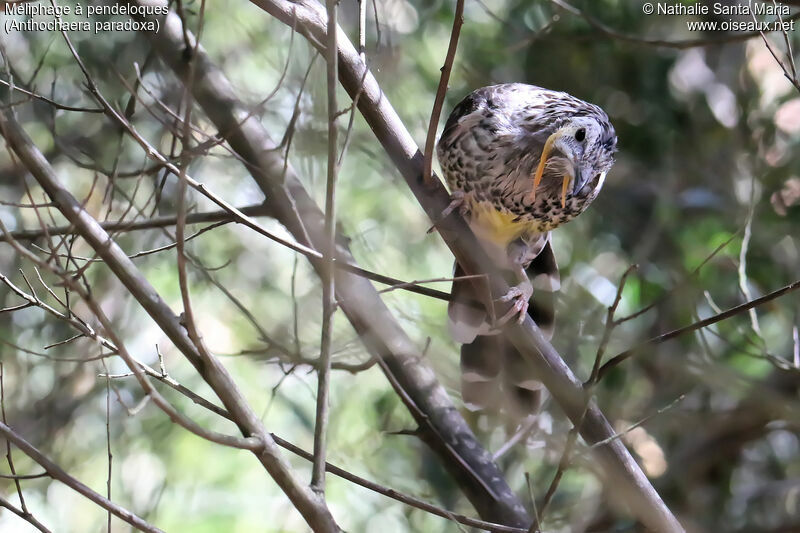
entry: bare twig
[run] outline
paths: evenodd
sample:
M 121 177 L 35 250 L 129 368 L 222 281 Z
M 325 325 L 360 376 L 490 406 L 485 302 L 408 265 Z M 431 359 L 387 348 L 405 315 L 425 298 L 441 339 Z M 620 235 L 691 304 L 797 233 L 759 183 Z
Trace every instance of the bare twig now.
M 789 60 L 791 71 L 778 56 L 771 43 L 764 32 L 759 29 L 758 34 L 760 34 L 765 45 L 772 56 L 781 69 L 786 79 L 800 92 L 800 80 L 798 79 L 790 42 L 788 38 L 788 34 L 784 26 L 783 18 L 779 14 L 779 20 L 781 23 L 781 28 L 787 48 L 787 53 Z M 750 14 L 757 23 L 755 12 L 752 7 L 752 0 L 750 0 Z M 800 13 L 796 13 L 794 17 L 790 17 L 788 20 L 795 18 Z
M 132 231 L 136 231 L 173 226 L 177 223 L 177 216 L 169 215 L 142 220 L 105 222 L 99 223 L 105 231 L 117 233 Z M 6 235 L 0 236 L 0 242 L 5 242 L 8 238 L 20 241 L 27 241 L 39 239 L 46 235 L 53 236 L 74 234 L 76 230 L 72 225 L 46 227 L 46 234 L 44 229 L 19 230 L 13 231 Z M 186 223 L 190 224 L 209 223 L 235 221 L 237 217 L 226 210 L 217 210 L 204 212 L 187 214 Z M 246 216 L 253 217 L 264 216 L 268 214 L 266 208 L 261 204 L 242 207 L 237 209 Z
M 107 452 L 107 476 L 106 485 L 107 487 L 106 498 L 110 501 L 112 497 L 112 474 L 113 456 L 111 448 L 111 431 L 110 427 L 111 421 L 110 383 L 110 379 L 106 377 L 105 381 L 106 387 L 106 418 L 105 422 L 106 430 Z M 112 515 L 109 509 L 107 519 L 107 532 L 111 533 L 111 519 Z M 105 363 L 102 359 L 101 361 L 105 368 Z
M 599 368 L 598 379 L 602 379 L 609 371 L 624 361 L 638 353 L 646 347 L 662 343 L 682 335 L 708 326 L 727 319 L 757 307 L 784 295 L 800 289 L 800 280 L 792 283 L 756 299 L 741 304 L 721 313 L 660 335 L 643 342 L 613 357 Z
M 664 295 L 657 299 L 653 302 L 628 315 L 617 319 L 617 324 L 632 320 L 640 316 L 661 305 L 670 299 L 674 297 L 678 290 L 684 286 L 700 272 L 703 267 L 707 264 L 732 242 L 738 234 L 744 228 L 740 228 L 727 239 L 719 245 L 694 268 L 689 274 L 685 276 L 677 283 Z
M 664 413 L 670 410 L 683 400 L 686 395 L 682 394 L 665 406 L 648 415 L 619 432 L 599 442 L 591 444 L 590 448 L 593 448 L 607 444 L 613 440 L 622 437 L 634 429 L 643 425 L 656 416 Z
M 476 519 L 452 512 L 415 497 L 381 485 L 368 480 L 330 463 L 326 462 L 325 467 L 328 472 L 367 489 L 410 506 L 441 517 L 456 521 L 462 524 L 488 531 L 500 533 L 524 533 L 525 529 L 507 526 Z M 232 416 L 226 410 L 215 405 L 192 391 L 165 374 L 161 374 L 143 364 L 143 369 L 147 374 L 171 387 L 197 404 L 220 416 L 233 421 Z M 296 455 L 309 461 L 313 461 L 313 454 L 308 452 L 275 434 L 271 433 L 272 437 L 278 445 Z M 130 376 L 132 374 L 108 375 L 111 379 Z
M 177 317 L 121 249 L 58 181 L 52 168 L 14 119 L 10 111 L 0 113 L 0 128 L 7 142 L 69 221 L 104 260 L 109 267 L 181 352 L 186 356 L 234 416 L 246 438 L 242 439 L 228 438 L 229 443 L 252 449 L 266 469 L 295 505 L 313 529 L 333 533 L 339 531 L 325 504 L 297 480 L 259 419 L 249 406 L 225 367 L 208 353 L 198 351 Z M 95 302 L 93 312 L 102 322 L 103 312 Z M 137 375 L 140 384 L 147 389 L 150 383 L 145 378 Z M 149 391 L 155 401 L 160 396 L 151 386 Z M 127 357 L 131 370 L 137 370 L 135 363 Z M 126 355 L 122 346 L 118 346 L 121 357 Z M 170 407 L 165 401 L 162 409 Z
M 519 429 L 492 454 L 493 461 L 497 461 L 517 444 L 528 436 L 534 429 L 536 427 L 537 419 L 537 415 L 529 415 L 520 425 Z
M 588 380 L 584 383 L 585 395 L 585 406 L 582 414 L 578 422 L 574 423 L 568 434 L 556 472 L 546 492 L 542 502 L 539 506 L 539 517 L 543 518 L 563 476 L 571 462 L 571 454 L 575 445 L 595 387 L 599 381 L 598 373 L 600 365 L 612 333 L 618 323 L 614 318 L 617 309 L 621 300 L 625 285 L 629 275 L 639 266 L 631 265 L 626 269 L 621 278 L 614 300 L 607 310 L 603 335 L 597 349 L 593 366 Z
M 48 202 L 41 203 L 37 204 L 33 203 L 24 203 L 5 201 L 0 201 L 0 205 L 5 206 L 11 207 L 26 208 L 37 208 L 54 207 L 52 203 Z
M 43 533 L 50 533 L 50 530 L 30 513 L 17 508 L 7 500 L 0 495 L 0 506 L 2 506 L 26 521 Z
M 338 0 L 327 0 L 328 29 L 326 43 L 326 81 L 328 120 L 328 153 L 325 210 L 325 227 L 326 243 L 321 278 L 323 291 L 322 300 L 322 317 L 320 355 L 317 369 L 318 379 L 314 433 L 314 453 L 311 484 L 314 490 L 324 494 L 325 480 L 326 437 L 329 420 L 329 397 L 331 366 L 332 323 L 335 310 L 335 292 L 334 261 L 336 245 L 336 183 L 338 171 L 337 157 L 338 153 L 338 131 L 336 122 L 338 107 L 336 91 L 338 85 L 337 4 Z
M 116 504 L 100 494 L 94 491 L 80 481 L 66 473 L 62 468 L 48 458 L 5 423 L 0 422 L 0 434 L 27 455 L 44 469 L 53 478 L 63 483 L 85 497 L 113 514 L 122 520 L 142 531 L 150 533 L 164 533 L 160 529 L 150 524 L 130 511 Z
M 11 445 L 10 441 L 6 441 L 6 459 L 14 481 L 20 503 L 22 513 L 26 515 L 30 514 L 26 505 L 22 490 L 21 485 L 17 476 L 13 460 Z M 4 365 L 0 362 L 0 413 L 2 416 L 2 422 L 6 424 L 8 423 L 6 414 L 5 405 Z
M 22 480 L 37 479 L 50 476 L 45 472 L 36 474 L 24 474 L 16 475 L 0 474 L 0 479 Z
M 259 439 L 250 437 L 240 438 L 219 433 L 205 429 L 176 411 L 152 386 L 139 369 L 139 364 L 128 352 L 114 331 L 109 320 L 99 305 L 94 299 L 89 291 L 83 288 L 74 277 L 54 266 L 40 260 L 34 255 L 18 245 L 15 241 L 11 241 L 12 245 L 19 254 L 43 268 L 47 268 L 61 278 L 62 282 L 70 286 L 75 292 L 79 294 L 109 335 L 110 340 L 103 342 L 95 337 L 90 337 L 103 346 L 107 345 L 124 360 L 135 376 L 144 390 L 153 398 L 154 403 L 168 415 L 172 421 L 204 439 L 223 445 L 241 449 L 254 450 L 261 450 L 263 444 Z M 7 135 L 11 124 L 0 118 L 0 125 L 4 129 L 3 133 Z M 4 223 L 0 219 L 0 230 L 7 233 Z
M 752 230 L 753 218 L 755 207 L 755 177 L 751 181 L 750 202 L 741 245 L 739 257 L 739 263 L 737 271 L 739 287 L 746 301 L 754 298 L 753 297 L 748 285 L 747 266 L 747 257 Z M 752 331 L 761 339 L 761 331 L 755 307 L 748 310 Z
M 87 108 L 70 106 L 59 103 L 44 96 L 31 91 L 29 91 L 15 84 L 9 83 L 8 81 L 0 79 L 0 85 L 3 85 L 14 91 L 19 92 L 37 100 L 43 101 L 56 109 L 86 113 L 103 113 L 102 108 Z
M 24 307 L 33 305 L 42 309 L 49 314 L 60 320 L 66 322 L 75 329 L 82 335 L 97 342 L 102 346 L 116 353 L 116 348 L 113 343 L 96 333 L 90 325 L 70 312 L 69 314 L 63 313 L 42 301 L 33 294 L 29 294 L 25 292 L 12 283 L 7 277 L 0 273 L 0 281 L 12 290 L 16 294 L 28 302 Z M 74 337 L 68 340 L 74 340 Z
M 335 268 L 347 271 L 374 281 L 421 295 L 446 301 L 450 300 L 450 293 L 418 286 L 421 283 L 425 283 L 429 281 L 405 281 L 368 270 L 345 262 L 340 257 L 335 260 Z M 177 225 L 177 216 L 170 215 L 135 221 L 101 222 L 101 226 L 105 231 L 117 233 L 121 232 L 145 230 Z M 0 235 L 0 242 L 4 242 L 10 239 L 25 241 L 38 239 L 46 236 L 65 235 L 75 234 L 75 228 L 68 225 L 62 226 L 52 226 L 45 229 L 13 231 L 6 235 Z M 186 224 L 229 222 L 240 222 L 239 216 L 228 210 L 221 210 L 193 213 L 187 213 L 186 218 Z M 273 215 L 265 204 L 256 204 L 235 209 L 248 218 Z M 308 257 L 323 257 L 318 251 L 301 249 L 296 251 Z M 263 228 L 258 233 L 271 233 Z M 158 252 L 167 248 L 157 248 Z
M 523 533 L 524 529 L 479 520 L 455 513 L 431 504 L 413 496 L 405 494 L 370 481 L 329 463 L 325 463 L 326 470 L 337 476 L 380 494 L 410 506 L 441 517 L 472 527 L 487 531 L 502 533 Z M 273 437 L 278 445 L 307 460 L 313 460 L 313 455 L 272 433 Z
M 175 234 L 178 282 L 183 307 L 182 324 L 185 328 L 189 337 L 201 355 L 207 356 L 204 345 L 195 321 L 187 272 L 186 267 L 187 259 L 185 251 L 185 218 L 187 213 L 186 196 L 188 186 L 186 173 L 191 160 L 191 114 L 193 107 L 191 92 L 195 77 L 195 63 L 193 59 L 199 45 L 203 24 L 206 1 L 201 0 L 198 22 L 198 35 L 193 46 L 190 45 L 188 31 L 184 21 L 184 40 L 186 47 L 183 52 L 187 56 L 188 68 L 188 73 L 182 97 L 184 106 L 183 129 L 181 133 L 182 149 L 180 159 L 181 164 L 178 178 L 177 201 L 177 220 Z M 181 4 L 180 0 L 177 5 L 180 10 Z M 137 368 L 130 368 L 135 372 Z
M 367 0 L 358 0 L 359 10 L 359 21 L 358 25 L 359 45 L 359 54 L 362 61 L 366 62 L 366 22 Z
M 432 179 L 432 161 L 437 128 L 447 90 L 449 79 L 457 48 L 458 41 L 463 20 L 464 0 L 456 0 L 456 5 L 452 30 L 444 64 L 441 70 L 441 74 L 439 83 L 435 97 L 428 128 L 425 146 L 424 157 L 423 178 L 428 184 Z
M 531 505 L 534 515 L 534 520 L 529 528 L 527 533 L 542 533 L 539 525 L 541 521 L 540 517 L 536 503 L 536 499 L 533 488 L 529 473 L 525 472 L 526 485 L 528 489 L 529 496 Z

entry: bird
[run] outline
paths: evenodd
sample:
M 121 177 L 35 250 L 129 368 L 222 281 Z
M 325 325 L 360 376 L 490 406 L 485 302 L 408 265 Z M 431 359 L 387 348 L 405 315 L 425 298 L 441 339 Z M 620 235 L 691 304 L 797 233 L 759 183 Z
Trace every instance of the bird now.
M 560 277 L 552 246 L 551 231 L 581 214 L 596 198 L 614 161 L 618 137 L 606 113 L 600 107 L 565 93 L 522 83 L 508 83 L 479 88 L 465 97 L 451 112 L 435 150 L 451 194 L 451 202 L 442 216 L 458 209 L 498 270 L 511 285 L 509 292 L 493 300 L 510 303 L 510 309 L 498 319 L 480 303 L 487 301 L 456 262 L 448 311 L 448 328 L 453 339 L 461 345 L 461 387 L 464 406 L 471 411 L 487 409 L 506 412 L 516 419 L 535 413 L 543 402 L 544 388 L 528 368 L 518 351 L 502 336 L 502 325 L 515 318 L 521 323 L 528 314 L 550 339 L 554 323 L 554 292 L 560 289 Z

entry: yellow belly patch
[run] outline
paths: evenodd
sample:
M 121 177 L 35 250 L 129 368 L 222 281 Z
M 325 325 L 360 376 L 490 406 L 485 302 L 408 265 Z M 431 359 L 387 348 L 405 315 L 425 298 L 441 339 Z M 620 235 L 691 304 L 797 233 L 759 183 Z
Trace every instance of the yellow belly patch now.
M 488 241 L 503 248 L 527 232 L 535 231 L 535 224 L 530 221 L 515 220 L 517 215 L 507 212 L 497 210 L 492 203 L 482 201 L 472 203 L 470 207 L 470 225 L 473 231 L 480 239 Z

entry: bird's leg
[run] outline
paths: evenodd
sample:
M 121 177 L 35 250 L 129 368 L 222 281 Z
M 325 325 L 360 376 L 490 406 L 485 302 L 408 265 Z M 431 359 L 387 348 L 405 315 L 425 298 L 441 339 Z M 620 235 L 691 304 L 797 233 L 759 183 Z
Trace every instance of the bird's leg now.
M 458 209 L 459 215 L 464 216 L 467 214 L 468 208 L 466 201 L 466 194 L 464 191 L 456 190 L 450 196 L 450 204 L 445 208 L 437 219 L 433 221 L 433 225 L 428 229 L 427 233 L 431 233 L 435 230 L 437 225 L 454 211 Z
M 513 269 L 515 276 L 519 282 L 519 284 L 510 288 L 506 294 L 496 300 L 500 302 L 514 302 L 509 309 L 496 323 L 498 327 L 502 326 L 517 315 L 517 322 L 521 324 L 524 320 L 528 310 L 530 300 L 533 294 L 533 287 L 529 279 L 525 270 L 519 262 L 513 261 L 514 268 Z

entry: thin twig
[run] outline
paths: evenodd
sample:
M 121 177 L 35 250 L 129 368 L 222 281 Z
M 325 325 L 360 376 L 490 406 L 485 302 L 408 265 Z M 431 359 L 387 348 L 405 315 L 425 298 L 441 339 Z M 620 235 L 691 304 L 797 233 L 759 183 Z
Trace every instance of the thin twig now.
M 468 526 L 499 533 L 524 533 L 524 529 L 483 521 L 457 514 L 431 504 L 417 498 L 380 485 L 355 475 L 330 463 L 325 463 L 326 470 L 344 479 L 400 502 L 438 516 L 449 519 Z M 272 434 L 277 444 L 295 454 L 307 460 L 312 460 L 313 456 L 309 453 L 276 435 Z
M 0 281 L 10 288 L 16 294 L 27 301 L 28 305 L 32 305 L 40 308 L 58 319 L 66 322 L 79 331 L 81 335 L 96 341 L 102 346 L 110 350 L 115 354 L 116 348 L 113 343 L 96 333 L 87 322 L 82 320 L 73 314 L 66 314 L 59 311 L 39 299 L 35 295 L 26 293 L 11 282 L 7 277 L 0 273 Z
M 727 319 L 754 308 L 787 294 L 800 289 L 800 279 L 792 283 L 756 299 L 752 300 L 731 308 L 726 311 L 705 319 L 654 337 L 618 354 L 602 365 L 598 373 L 598 379 L 602 379 L 609 371 L 624 361 L 633 356 L 646 347 L 662 343 L 682 335 L 708 326 Z
M 781 29 L 787 42 L 788 50 L 792 72 L 790 73 L 785 65 L 778 56 L 772 45 L 764 32 L 759 29 L 758 32 L 769 52 L 780 67 L 786 79 L 800 92 L 800 81 L 797 77 L 791 48 L 786 31 L 783 27 L 784 23 L 782 18 L 778 17 L 781 23 Z M 756 23 L 758 23 L 756 18 L 755 11 L 752 7 L 752 0 L 750 0 L 750 13 Z
M 437 128 L 447 90 L 450 75 L 454 61 L 463 20 L 464 0 L 456 0 L 456 5 L 452 30 L 444 64 L 441 69 L 441 74 L 433 106 L 429 123 L 425 146 L 424 155 L 423 178 L 426 183 L 430 183 L 432 179 L 432 161 Z
M 183 127 L 181 134 L 182 149 L 180 159 L 180 172 L 178 176 L 177 202 L 177 221 L 175 229 L 175 235 L 178 283 L 183 307 L 182 324 L 186 329 L 189 337 L 200 352 L 204 350 L 203 343 L 194 316 L 186 264 L 187 263 L 185 228 L 187 210 L 186 199 L 188 186 L 186 173 L 191 160 L 190 152 L 192 140 L 190 127 L 192 119 L 193 100 L 191 94 L 195 78 L 196 53 L 199 46 L 203 25 L 206 1 L 201 0 L 198 21 L 198 32 L 193 46 L 190 45 L 188 29 L 183 18 L 184 40 L 186 47 L 183 53 L 187 54 L 188 70 L 183 89 L 182 100 L 184 108 Z M 182 6 L 179 1 L 178 7 Z
M 775 11 L 778 15 L 778 19 L 781 24 L 781 30 L 787 50 L 786 54 L 789 61 L 793 79 L 797 81 L 797 72 L 791 41 L 789 38 L 785 22 L 782 17 L 781 10 L 776 1 L 777 0 L 772 0 Z
M 685 394 L 681 394 L 680 396 L 665 406 L 648 415 L 621 431 L 601 441 L 592 444 L 588 448 L 594 448 L 605 445 L 616 439 L 620 438 L 634 429 L 646 423 L 656 416 L 664 413 L 674 407 L 683 400 L 686 396 Z
M 617 319 L 617 324 L 632 320 L 663 304 L 675 295 L 679 289 L 684 286 L 700 272 L 702 268 L 712 260 L 719 253 L 728 246 L 744 228 L 740 228 L 727 239 L 719 245 L 694 268 L 689 274 L 685 276 L 677 283 L 664 295 L 653 302 L 626 316 Z
M 40 522 L 30 513 L 17 508 L 7 500 L 0 495 L 0 506 L 2 506 L 26 521 L 43 533 L 51 533 L 49 529 Z
M 358 35 L 359 35 L 359 54 L 362 61 L 366 62 L 366 16 L 367 0 L 358 0 L 359 10 Z
M 59 103 L 41 95 L 18 86 L 18 85 L 10 83 L 6 80 L 0 79 L 0 85 L 3 85 L 14 91 L 17 91 L 30 97 L 44 102 L 59 110 L 72 111 L 84 113 L 103 113 L 103 108 L 86 108 L 70 106 Z
M 450 294 L 446 292 L 418 286 L 422 281 L 405 281 L 368 270 L 342 261 L 340 257 L 334 263 L 336 268 L 347 271 L 379 283 L 388 285 L 429 297 L 449 302 Z M 177 216 L 170 215 L 143 220 L 135 221 L 104 222 L 100 224 L 105 231 L 118 233 L 122 232 L 143 230 L 173 226 L 177 223 Z M 65 235 L 76 233 L 74 226 L 63 225 L 47 227 L 46 229 L 13 231 L 6 235 L 0 235 L 0 243 L 11 239 L 26 241 L 39 239 L 48 235 Z M 226 209 L 196 213 L 190 213 L 186 215 L 186 224 L 225 222 L 241 222 L 240 217 Z M 273 215 L 265 204 L 256 204 L 234 209 L 248 218 Z M 316 258 L 322 256 L 318 251 L 307 249 L 294 250 L 308 257 Z M 157 251 L 162 251 L 167 248 L 155 248 L 157 249 L 138 253 L 143 255 Z M 258 232 L 262 234 L 271 233 L 262 227 Z M 271 234 L 276 239 L 280 239 Z
M 312 470 L 311 486 L 317 493 L 325 494 L 325 473 L 326 439 L 329 421 L 329 397 L 331 369 L 331 349 L 333 316 L 336 308 L 335 295 L 334 261 L 336 246 L 336 183 L 338 171 L 338 131 L 336 122 L 338 107 L 336 91 L 338 84 L 337 6 L 338 0 L 327 0 L 328 29 L 326 45 L 328 130 L 328 151 L 325 214 L 325 232 L 327 239 L 321 278 L 323 291 L 322 300 L 322 317 L 320 355 L 317 371 L 318 379 L 314 433 L 314 454 Z
M 15 484 L 22 512 L 26 514 L 29 514 L 21 487 L 20 480 L 17 476 L 12 456 L 11 443 L 6 440 L 6 459 Z M 4 366 L 2 362 L 0 362 L 0 414 L 2 414 L 2 422 L 8 424 L 6 413 L 5 406 Z
M 101 227 L 108 232 L 121 233 L 126 232 L 160 228 L 174 225 L 178 222 L 175 214 L 142 220 L 132 221 L 108 221 L 100 223 Z M 10 238 L 21 241 L 29 241 L 38 239 L 45 236 L 70 235 L 75 234 L 76 230 L 73 226 L 67 225 L 51 226 L 45 229 L 19 230 L 10 232 L 8 236 L 4 235 L 0 236 L 0 243 Z M 186 224 L 191 224 L 225 222 L 235 222 L 237 217 L 226 210 L 211 211 L 190 213 L 186 215 Z M 252 217 L 268 216 L 269 212 L 262 203 L 236 208 L 245 215 Z
M 598 371 L 611 335 L 617 324 L 614 316 L 621 300 L 625 285 L 629 276 L 638 266 L 630 265 L 623 274 L 617 289 L 615 299 L 607 310 L 603 336 L 599 344 L 590 376 L 584 384 L 584 408 L 578 422 L 574 423 L 568 434 L 556 472 L 539 507 L 539 518 L 543 519 L 546 511 L 565 473 L 571 462 L 571 454 L 576 442 L 593 394 L 594 388 L 599 381 Z
M 106 430 L 107 452 L 107 478 L 106 482 L 107 488 L 107 492 L 106 496 L 109 501 L 112 497 L 112 476 L 113 456 L 111 448 L 111 433 L 110 424 L 111 414 L 110 391 L 110 379 L 106 378 L 105 380 L 106 390 L 106 418 L 105 422 Z M 107 529 L 108 533 L 111 533 L 111 523 L 112 515 L 109 509 L 107 519 Z M 105 368 L 105 361 L 101 360 L 101 361 Z
M 24 474 L 16 475 L 0 474 L 0 479 L 23 480 L 37 479 L 50 476 L 45 472 L 36 474 Z
M 531 481 L 529 472 L 526 471 L 525 474 L 526 485 L 528 489 L 529 498 L 534 516 L 534 520 L 533 521 L 528 529 L 527 533 L 541 533 L 541 529 L 538 525 L 541 523 L 533 487 L 533 483 Z
M 252 437 L 240 438 L 219 433 L 203 428 L 190 419 L 181 414 L 164 398 L 153 388 L 140 369 L 139 363 L 131 356 L 114 331 L 109 320 L 102 309 L 90 293 L 71 276 L 54 265 L 44 262 L 14 241 L 10 241 L 19 255 L 26 258 L 41 267 L 47 269 L 61 278 L 63 282 L 71 287 L 84 301 L 108 334 L 109 341 L 97 336 L 89 336 L 103 346 L 106 346 L 123 359 L 134 374 L 142 388 L 151 396 L 158 407 L 167 414 L 172 421 L 200 437 L 215 443 L 240 449 L 259 450 L 263 447 L 263 443 L 260 439 Z M 0 124 L 6 128 L 3 134 L 8 134 L 9 123 L 2 120 L 9 117 L 0 113 Z M 0 218 L 0 230 L 7 233 L 7 229 Z
M 737 271 L 739 287 L 745 300 L 752 300 L 753 297 L 748 285 L 747 266 L 747 257 L 752 230 L 753 218 L 755 207 L 755 177 L 751 181 L 750 202 L 741 245 L 739 257 L 739 263 Z M 752 329 L 757 336 L 761 339 L 761 331 L 756 310 L 752 307 L 748 312 Z
M 5 423 L 0 422 L 0 435 L 12 443 L 35 462 L 45 469 L 49 476 L 61 482 L 93 502 L 112 513 L 119 518 L 137 529 L 150 533 L 164 533 L 160 529 L 150 524 L 143 519 L 91 489 L 77 479 L 66 473 L 62 468 L 52 461 Z
M 326 462 L 325 467 L 328 472 L 367 489 L 397 501 L 432 514 L 487 531 L 501 533 L 525 533 L 525 529 L 512 527 L 476 519 L 452 512 L 415 497 L 381 485 L 368 480 L 330 463 Z M 212 412 L 229 420 L 233 421 L 233 417 L 224 409 L 217 406 L 165 374 L 161 374 L 143 364 L 144 371 L 150 376 L 162 382 L 188 398 L 198 405 L 207 409 Z M 313 461 L 313 454 L 308 452 L 275 434 L 271 433 L 272 437 L 278 445 L 296 455 L 309 461 Z M 107 376 L 112 379 L 133 376 L 132 372 Z
M 537 422 L 537 415 L 529 415 L 526 419 L 522 421 L 519 428 L 510 439 L 509 439 L 492 454 L 492 460 L 497 461 L 523 439 L 525 439 L 536 426 Z

